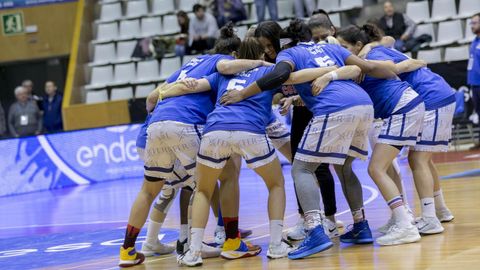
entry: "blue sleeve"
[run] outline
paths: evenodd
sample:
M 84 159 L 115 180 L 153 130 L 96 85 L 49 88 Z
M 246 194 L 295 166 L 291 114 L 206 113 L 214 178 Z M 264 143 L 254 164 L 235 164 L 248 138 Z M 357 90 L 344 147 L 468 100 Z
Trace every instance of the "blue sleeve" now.
M 171 83 L 176 81 L 178 77 L 182 70 L 183 69 L 180 69 L 178 70 L 169 77 L 166 81 L 167 83 Z
M 296 57 L 293 55 L 292 50 L 288 49 L 283 51 L 282 51 L 277 55 L 276 62 L 277 64 L 284 61 L 291 63 L 295 66 L 297 65 L 295 63 Z M 294 69 L 295 72 L 296 68 L 296 66 Z
M 366 59 L 371 60 L 389 60 L 389 58 L 383 53 L 379 50 L 371 50 L 367 55 Z
M 339 45 L 335 45 L 335 47 L 341 59 L 345 62 L 346 60 L 352 53 L 348 50 Z
M 217 92 L 217 88 L 220 74 L 216 72 L 204 78 L 209 82 L 211 90 Z
M 217 67 L 217 63 L 222 60 L 234 60 L 235 58 L 229 55 L 226 55 L 218 54 L 215 62 L 215 66 L 214 68 L 215 72 L 218 72 Z

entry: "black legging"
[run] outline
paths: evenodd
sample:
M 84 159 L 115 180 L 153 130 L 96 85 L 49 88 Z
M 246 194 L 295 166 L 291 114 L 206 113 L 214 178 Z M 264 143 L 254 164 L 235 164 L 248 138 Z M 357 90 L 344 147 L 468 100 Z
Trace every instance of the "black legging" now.
M 337 211 L 336 207 L 335 188 L 334 179 L 329 169 L 329 164 L 321 164 L 315 172 L 317 179 L 319 183 L 321 193 L 324 206 L 325 215 L 328 216 L 334 215 Z M 313 116 L 311 112 L 305 107 L 301 106 L 293 106 L 293 112 L 291 130 L 291 148 L 292 156 L 294 156 L 301 140 L 303 136 L 304 131 L 309 123 Z M 298 200 L 298 194 L 296 194 L 299 213 L 303 215 L 303 211 Z

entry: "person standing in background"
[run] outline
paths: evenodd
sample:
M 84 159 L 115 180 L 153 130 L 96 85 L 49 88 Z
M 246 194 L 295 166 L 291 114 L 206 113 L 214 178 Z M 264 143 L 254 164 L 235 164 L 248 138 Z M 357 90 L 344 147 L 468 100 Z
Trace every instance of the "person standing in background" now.
M 295 0 L 294 5 L 295 3 L 295 13 L 297 18 L 299 18 L 310 17 L 313 13 L 315 9 L 315 1 L 313 0 Z M 307 13 L 307 14 L 304 13 L 305 9 Z
M 22 87 L 26 90 L 29 97 L 31 99 L 36 102 L 37 105 L 41 112 L 42 110 L 43 112 L 42 101 L 42 97 L 35 95 L 33 89 L 34 85 L 32 81 L 33 80 L 27 79 L 22 82 Z
M 3 108 L 3 107 L 0 102 L 0 138 L 2 138 L 6 136 L 6 123 L 5 114 Z
M 177 14 L 177 21 L 180 27 L 180 32 L 181 33 L 176 36 L 176 41 L 175 50 L 176 56 L 182 57 L 185 55 L 186 49 L 186 45 L 188 40 L 189 24 L 190 20 L 186 12 L 184 11 L 179 11 Z
M 46 95 L 43 99 L 43 109 L 44 107 L 43 121 L 44 129 L 49 133 L 58 132 L 63 130 L 62 115 L 62 96 L 57 92 L 57 88 L 56 84 L 52 81 L 47 81 L 45 84 L 45 91 Z
M 265 8 L 268 4 L 268 8 L 270 16 L 270 20 L 275 21 L 279 20 L 278 19 L 278 13 L 277 0 L 255 0 L 256 11 L 257 13 L 257 18 L 259 23 L 265 20 Z
M 41 113 L 36 103 L 30 98 L 28 90 L 21 86 L 17 86 L 14 91 L 17 101 L 11 105 L 9 110 L 8 117 L 8 124 L 10 132 L 12 137 L 28 136 L 37 135 L 41 133 L 42 129 L 42 118 Z
M 394 47 L 398 50 L 402 52 L 406 52 L 405 43 L 413 38 L 413 35 L 416 28 L 416 23 L 405 14 L 400 13 L 396 12 L 393 5 L 391 1 L 386 1 L 384 4 L 384 15 L 379 21 L 378 25 L 384 32 L 386 36 L 392 36 L 396 41 Z
M 471 85 L 472 91 L 472 101 L 473 101 L 476 113 L 480 116 L 480 13 L 476 13 L 478 14 L 473 15 L 470 24 L 472 31 L 476 36 L 471 45 L 470 50 L 470 56 L 467 69 L 468 71 L 467 84 Z M 470 150 L 480 150 L 480 137 L 479 140 Z
M 205 11 L 205 7 L 199 4 L 195 4 L 193 7 L 193 11 L 195 15 L 192 18 L 189 27 L 189 49 L 187 53 L 189 55 L 193 49 L 198 53 L 203 53 L 204 51 L 212 49 L 218 36 L 218 26 L 215 18 L 210 14 Z

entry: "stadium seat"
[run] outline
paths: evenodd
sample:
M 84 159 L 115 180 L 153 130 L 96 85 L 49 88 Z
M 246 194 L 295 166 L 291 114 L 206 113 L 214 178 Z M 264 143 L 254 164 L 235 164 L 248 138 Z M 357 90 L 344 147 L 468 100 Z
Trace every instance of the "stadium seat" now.
M 115 65 L 114 80 L 114 84 L 123 84 L 130 83 L 135 80 L 137 76 L 136 77 L 135 63 L 131 62 L 132 63 L 119 64 Z
M 91 75 L 91 80 L 90 84 L 86 87 L 87 89 L 100 88 L 105 87 L 105 86 L 113 81 L 113 66 L 109 65 L 108 66 L 94 67 L 92 68 Z
M 179 0 L 178 3 L 179 1 L 178 9 L 181 10 L 186 11 L 184 12 L 189 12 L 193 11 L 193 6 L 199 2 L 199 0 Z
M 427 21 L 436 22 L 443 21 L 452 18 L 457 15 L 455 0 L 434 0 L 433 3 L 431 18 Z
M 480 2 L 477 0 L 460 0 L 459 8 L 457 16 L 454 17 L 457 18 L 465 18 L 470 17 L 479 12 L 480 12 Z
M 115 45 L 114 43 L 109 43 L 105 44 L 100 44 L 94 45 L 94 64 L 105 64 L 116 60 Z
M 100 90 L 96 91 L 88 91 L 86 94 L 86 102 L 87 104 L 98 103 L 107 102 L 108 100 L 108 94 L 107 90 Z
M 410 52 L 406 52 L 403 54 L 410 58 L 412 58 L 412 53 Z
M 157 16 L 158 17 L 150 17 L 142 18 L 141 23 L 141 28 L 142 36 L 145 37 L 159 35 L 162 33 L 162 26 L 161 17 Z
M 330 19 L 334 26 L 339 27 L 341 27 L 341 20 L 340 13 L 332 13 L 334 14 L 329 14 Z
M 147 85 L 137 85 L 135 91 L 135 98 L 146 98 L 150 93 L 151 92 L 155 89 L 155 84 L 149 84 Z
M 121 3 L 111 3 L 113 4 L 109 4 L 101 5 L 101 8 L 100 21 L 110 21 L 120 19 L 122 16 Z
M 421 50 L 418 52 L 417 59 L 420 59 L 425 61 L 430 64 L 433 63 L 437 63 L 441 62 L 441 49 L 434 49 L 432 50 Z
M 117 22 L 113 22 L 111 23 L 103 24 L 99 24 L 98 27 L 97 36 L 96 40 L 99 41 L 109 41 L 114 40 L 118 38 L 118 24 Z
M 110 100 L 114 101 L 117 100 L 125 100 L 132 99 L 133 97 L 133 91 L 132 87 L 125 87 L 121 88 L 113 88 L 111 91 L 111 96 Z
M 248 27 L 246 26 L 240 26 L 236 27 L 236 33 L 238 37 L 242 40 L 244 39 L 246 34 L 248 30 Z
M 406 15 L 418 24 L 427 20 L 430 18 L 429 6 L 428 1 L 421 1 L 419 2 L 408 2 L 406 8 Z
M 293 10 L 293 1 L 287 0 L 279 0 L 277 1 L 278 11 L 278 17 L 280 20 L 283 19 L 290 18 L 294 17 Z
M 128 18 L 136 17 L 140 17 L 148 14 L 148 8 L 147 1 L 145 0 L 138 0 L 134 1 L 128 1 L 127 4 L 127 11 L 126 13 Z
M 183 65 L 184 65 L 189 62 L 193 59 L 202 55 L 186 55 L 183 57 L 182 64 Z
M 465 46 L 453 47 L 447 47 L 445 50 L 445 57 L 444 61 L 447 62 L 454 61 L 467 60 L 469 57 L 469 46 L 467 45 L 463 45 Z
M 436 40 L 435 39 L 435 35 L 434 28 L 432 23 L 427 23 L 429 24 L 423 24 L 417 25 L 417 26 L 413 35 L 414 38 L 416 38 L 424 34 L 430 35 L 432 37 L 432 41 Z M 425 47 L 428 46 L 429 43 L 424 43 L 426 44 L 422 44 L 421 47 Z
M 343 10 L 348 10 L 356 8 L 361 8 L 363 5 L 363 0 L 340 0 L 340 9 Z
M 180 27 L 178 24 L 177 18 L 176 15 L 165 15 L 167 16 L 163 16 L 162 33 L 166 35 L 175 34 L 180 32 Z
M 140 23 L 138 19 L 134 20 L 124 20 L 120 22 L 120 38 L 123 39 L 128 39 L 137 37 L 141 31 L 140 30 Z
M 158 80 L 160 74 L 159 71 L 159 65 L 157 60 L 151 60 L 147 61 L 141 61 L 137 63 L 137 76 L 136 83 L 142 83 L 154 81 Z
M 318 0 L 317 7 L 317 9 L 322 9 L 328 12 L 338 11 L 340 8 L 340 1 L 338 0 Z
M 179 57 L 174 57 L 172 58 L 163 58 L 161 61 L 160 76 L 160 80 L 164 80 L 167 79 L 167 78 L 181 67 L 181 62 Z
M 443 46 L 455 43 L 463 39 L 463 31 L 462 27 L 461 22 L 460 20 L 455 20 L 451 21 L 448 21 L 440 22 L 438 28 L 437 40 L 434 42 L 430 43 L 430 46 L 435 47 Z
M 118 42 L 117 45 L 117 61 L 123 61 L 130 60 L 133 52 L 137 43 L 138 42 L 134 40 L 132 41 L 128 41 Z
M 174 2 L 174 0 L 153 0 L 152 9 L 152 14 L 159 15 L 167 14 L 172 13 L 175 11 Z
M 471 19 L 467 19 L 465 24 L 465 28 L 464 39 L 460 40 L 459 43 L 462 44 L 470 43 L 474 40 L 475 36 L 475 35 L 471 30 L 470 25 Z

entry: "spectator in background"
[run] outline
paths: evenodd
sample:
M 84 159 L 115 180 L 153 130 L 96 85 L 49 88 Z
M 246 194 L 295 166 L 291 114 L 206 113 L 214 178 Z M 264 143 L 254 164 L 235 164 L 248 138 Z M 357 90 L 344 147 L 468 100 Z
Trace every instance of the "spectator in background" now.
M 189 44 L 188 53 L 190 53 L 194 50 L 198 53 L 204 53 L 204 51 L 212 49 L 218 36 L 218 26 L 215 18 L 210 14 L 205 12 L 205 7 L 199 4 L 195 4 L 193 7 L 193 11 L 195 15 L 192 19 L 189 25 Z
M 0 102 L 0 138 L 2 138 L 6 136 L 6 123 L 5 114 L 3 108 L 3 107 Z
M 57 88 L 56 84 L 52 81 L 47 81 L 45 84 L 45 91 L 46 95 L 43 99 L 43 106 L 44 110 L 43 119 L 43 125 L 45 130 L 49 133 L 63 131 L 62 114 L 61 108 L 62 106 L 62 96 L 57 92 Z
M 295 7 L 295 13 L 297 18 L 301 18 L 308 17 L 312 15 L 315 9 L 315 1 L 313 0 L 296 0 L 294 1 Z M 305 9 L 307 13 L 306 15 L 305 13 Z
M 270 20 L 275 21 L 279 20 L 278 19 L 278 13 L 277 0 L 255 0 L 256 11 L 257 13 L 257 18 L 259 23 L 265 20 L 265 8 L 268 4 L 268 8 L 270 16 Z
M 42 99 L 41 97 L 34 94 L 33 92 L 33 88 L 34 86 L 32 81 L 28 79 L 22 82 L 22 86 L 27 91 L 29 98 L 34 100 L 37 104 L 40 110 L 43 110 L 42 105 Z
M 175 52 L 177 56 L 183 57 L 185 55 L 186 51 L 186 46 L 188 39 L 189 26 L 190 20 L 187 13 L 183 11 L 179 11 L 177 14 L 177 20 L 180 27 L 180 33 L 176 38 Z
M 472 100 L 474 104 L 475 110 L 480 119 L 480 13 L 476 13 L 472 18 L 470 24 L 471 30 L 476 36 L 471 45 L 470 50 L 470 55 L 467 70 L 468 68 L 468 72 L 467 83 L 471 85 L 472 91 Z M 475 144 L 476 145 L 470 149 L 473 150 L 480 150 L 480 141 Z
M 8 124 L 11 136 L 15 137 L 37 135 L 41 133 L 42 129 L 42 118 L 41 113 L 36 103 L 30 98 L 28 90 L 21 86 L 18 86 L 15 90 L 15 96 L 17 101 L 10 106 L 8 117 Z
M 406 51 L 405 47 L 405 43 L 412 39 L 416 26 L 415 22 L 406 15 L 401 13 L 395 12 L 392 2 L 386 1 L 384 4 L 384 15 L 379 21 L 379 26 L 385 33 L 385 35 L 393 37 L 396 41 L 394 47 L 398 50 L 403 52 Z

